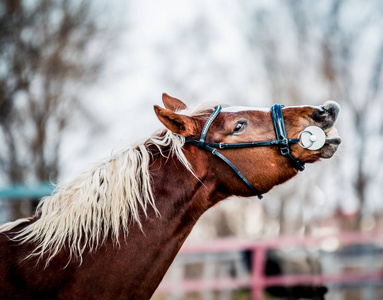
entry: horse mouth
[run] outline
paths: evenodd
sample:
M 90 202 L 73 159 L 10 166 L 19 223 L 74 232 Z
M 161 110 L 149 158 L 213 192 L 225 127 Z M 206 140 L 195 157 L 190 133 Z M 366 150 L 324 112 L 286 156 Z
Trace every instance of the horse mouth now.
M 323 158 L 330 158 L 334 155 L 337 150 L 338 147 L 341 142 L 341 139 L 336 128 L 335 127 L 335 123 L 334 125 L 324 130 L 326 137 L 325 143 L 324 145 L 321 149 L 320 157 Z

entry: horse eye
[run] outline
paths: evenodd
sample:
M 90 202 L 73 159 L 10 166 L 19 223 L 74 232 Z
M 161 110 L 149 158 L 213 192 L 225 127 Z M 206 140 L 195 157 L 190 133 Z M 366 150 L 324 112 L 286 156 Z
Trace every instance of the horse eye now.
M 237 123 L 234 128 L 233 133 L 237 133 L 241 132 L 245 129 L 247 122 L 248 121 L 241 121 Z

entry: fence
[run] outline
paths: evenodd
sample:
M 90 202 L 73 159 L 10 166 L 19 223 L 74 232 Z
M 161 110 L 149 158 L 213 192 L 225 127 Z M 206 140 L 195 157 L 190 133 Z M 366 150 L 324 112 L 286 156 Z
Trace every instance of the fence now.
M 29 185 L 21 184 L 17 184 L 1 189 L 0 190 L 0 200 L 8 200 L 8 201 L 23 199 L 30 201 L 32 199 L 40 199 L 40 198 L 51 194 L 54 188 L 54 186 L 50 183 L 38 183 L 40 184 Z
M 182 280 L 174 281 L 165 280 L 159 287 L 156 293 L 168 293 L 205 292 L 210 290 L 221 291 L 234 290 L 244 288 L 251 290 L 251 299 L 255 300 L 259 300 L 263 299 L 263 292 L 265 288 L 276 286 L 311 285 L 314 286 L 330 284 L 342 284 L 374 282 L 379 284 L 383 282 L 382 252 L 383 232 L 369 232 L 367 233 L 355 232 L 335 235 L 315 237 L 282 237 L 253 241 L 247 241 L 232 239 L 218 240 L 207 243 L 199 244 L 186 244 L 180 251 L 180 256 L 185 256 L 188 254 L 200 254 L 204 255 L 216 253 L 242 253 L 249 250 L 252 254 L 252 263 L 250 276 L 245 277 L 241 276 L 237 277 L 205 279 L 184 279 L 182 273 L 178 271 L 178 276 Z M 348 270 L 334 273 L 329 273 L 325 270 L 322 274 L 296 274 L 272 276 L 266 276 L 264 271 L 267 251 L 271 249 L 281 249 L 302 247 L 303 248 L 319 248 L 324 247 L 343 248 L 352 245 L 377 245 L 379 250 L 377 253 L 379 261 L 370 260 L 374 267 L 367 270 Z M 329 264 L 340 271 L 339 264 L 335 258 Z M 177 258 L 175 263 L 183 265 L 182 259 L 177 262 Z M 374 300 L 379 298 L 373 298 L 367 297 Z M 231 259 L 235 259 L 235 254 Z
M 383 280 L 382 252 L 383 244 L 383 232 L 370 232 L 364 233 L 356 232 L 335 235 L 315 237 L 282 237 L 252 241 L 233 239 L 218 240 L 201 244 L 186 244 L 181 248 L 180 253 L 172 268 L 178 264 L 178 271 L 172 273 L 178 281 L 163 281 L 159 287 L 156 293 L 184 293 L 189 292 L 220 291 L 227 296 L 227 291 L 245 288 L 251 290 L 251 299 L 256 300 L 262 300 L 264 288 L 275 286 L 310 285 L 316 286 L 324 284 L 367 283 L 375 282 L 381 284 Z M 319 248 L 328 245 L 334 245 L 339 248 L 349 245 L 379 245 L 378 261 L 369 259 L 370 264 L 378 265 L 378 269 L 372 268 L 366 271 L 354 270 L 345 272 L 314 274 L 294 274 L 278 276 L 266 276 L 264 271 L 267 251 L 271 249 L 279 249 L 288 247 Z M 192 263 L 194 258 L 187 260 L 179 258 L 188 254 L 197 254 L 204 256 L 202 261 L 207 262 L 215 261 L 222 264 L 222 268 L 225 269 L 224 261 L 232 261 L 238 274 L 245 274 L 244 276 L 212 279 L 184 279 L 182 267 L 188 263 Z M 52 192 L 53 186 L 49 184 L 41 184 L 30 187 L 23 185 L 16 186 L 6 189 L 0 190 L 0 198 L 9 200 L 39 198 Z M 250 276 L 246 275 L 243 269 L 243 258 L 241 254 L 246 251 L 252 254 Z M 333 268 L 340 270 L 337 260 L 330 261 Z M 212 275 L 212 268 L 205 268 L 205 274 Z M 375 296 L 371 296 L 367 299 L 380 299 Z
M 37 183 L 29 185 L 21 184 L 17 184 L 5 187 L 0 189 L 0 224 L 11 220 L 10 217 L 14 218 L 18 218 L 27 215 L 29 216 L 33 213 L 34 209 L 38 202 L 38 199 L 51 194 L 55 187 L 50 183 Z

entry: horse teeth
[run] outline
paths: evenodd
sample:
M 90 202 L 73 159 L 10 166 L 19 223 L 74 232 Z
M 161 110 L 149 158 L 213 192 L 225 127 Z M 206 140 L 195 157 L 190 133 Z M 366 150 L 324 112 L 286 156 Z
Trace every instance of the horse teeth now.
M 325 132 L 327 137 L 338 136 L 339 136 L 338 133 L 337 129 L 334 127 L 332 127 L 329 131 Z
M 333 124 L 332 126 L 324 130 L 323 130 L 326 134 L 332 130 L 333 130 L 334 126 Z

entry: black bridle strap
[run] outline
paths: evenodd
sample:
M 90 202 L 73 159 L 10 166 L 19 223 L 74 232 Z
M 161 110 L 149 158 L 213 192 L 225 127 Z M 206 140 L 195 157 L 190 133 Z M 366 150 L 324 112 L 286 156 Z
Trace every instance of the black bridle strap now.
M 285 156 L 289 158 L 290 162 L 295 169 L 302 171 L 305 169 L 304 164 L 300 159 L 294 157 L 291 153 L 289 144 L 291 143 L 287 136 L 283 115 L 282 110 L 283 106 L 278 104 L 274 104 L 270 109 L 273 122 L 274 129 L 276 137 L 278 141 L 278 145 L 281 155 Z M 300 139 L 293 139 L 296 140 Z
M 261 193 L 255 188 L 239 170 L 231 163 L 229 159 L 228 159 L 221 153 L 216 149 L 210 147 L 205 144 L 204 149 L 208 150 L 209 151 L 214 155 L 219 158 L 227 164 L 237 175 L 249 188 L 259 199 L 262 199 L 263 197 Z
M 197 146 L 202 147 L 206 144 L 205 140 L 209 129 L 211 125 L 220 112 L 222 108 L 222 106 L 218 105 L 213 112 L 209 117 L 204 126 Z
M 208 143 L 204 143 L 202 147 L 199 146 L 199 141 L 197 140 L 186 138 L 186 141 L 191 144 L 197 146 L 210 152 L 214 155 L 219 158 L 229 166 L 237 175 L 249 188 L 259 199 L 262 199 L 263 197 L 261 194 L 247 179 L 234 165 L 234 164 L 221 153 L 216 149 L 211 147 Z
M 274 140 L 263 141 L 255 142 L 232 143 L 204 143 L 207 145 L 214 148 L 225 149 L 229 149 L 248 148 L 257 147 L 268 146 L 272 146 L 284 144 L 282 141 L 274 139 Z M 301 140 L 297 138 L 293 138 L 295 139 L 288 139 L 288 143 L 292 144 L 293 143 L 297 143 Z

